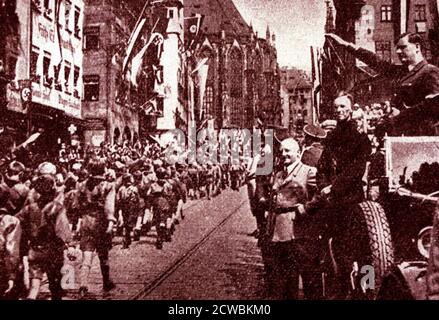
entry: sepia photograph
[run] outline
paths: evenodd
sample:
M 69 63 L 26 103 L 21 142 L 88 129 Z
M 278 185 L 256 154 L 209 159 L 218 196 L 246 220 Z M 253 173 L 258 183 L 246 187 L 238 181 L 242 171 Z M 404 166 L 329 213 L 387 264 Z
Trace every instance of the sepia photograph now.
M 259 315 L 274 316 L 272 301 L 375 300 L 438 300 L 439 292 L 439 1 L 433 0 L 0 0 L 0 300 L 134 300 L 166 302 L 167 316 Z

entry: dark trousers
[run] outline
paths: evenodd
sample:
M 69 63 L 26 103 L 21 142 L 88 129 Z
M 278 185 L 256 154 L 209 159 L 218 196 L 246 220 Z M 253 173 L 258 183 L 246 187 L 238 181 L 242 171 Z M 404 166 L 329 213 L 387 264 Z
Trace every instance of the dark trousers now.
M 98 257 L 99 259 L 101 272 L 104 286 L 107 286 L 111 281 L 110 274 L 109 255 L 109 251 L 106 247 L 105 249 L 97 250 Z
M 268 298 L 276 300 L 294 300 L 298 299 L 299 287 L 299 275 L 301 276 L 303 284 L 303 290 L 306 299 L 315 300 L 319 300 L 323 298 L 322 291 L 322 274 L 320 265 L 319 248 L 317 243 L 313 240 L 301 239 L 284 242 L 273 242 L 266 244 L 262 248 L 266 274 L 267 290 Z

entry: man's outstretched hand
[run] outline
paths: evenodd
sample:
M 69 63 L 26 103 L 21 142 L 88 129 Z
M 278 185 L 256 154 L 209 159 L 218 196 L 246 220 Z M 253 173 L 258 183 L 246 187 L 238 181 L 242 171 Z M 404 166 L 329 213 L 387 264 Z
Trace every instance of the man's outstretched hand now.
M 339 36 L 335 34 L 331 33 L 326 33 L 328 34 L 325 34 L 326 39 L 328 39 L 333 41 L 339 45 L 345 47 L 350 47 L 354 49 L 358 49 L 358 47 L 354 44 L 346 41 Z

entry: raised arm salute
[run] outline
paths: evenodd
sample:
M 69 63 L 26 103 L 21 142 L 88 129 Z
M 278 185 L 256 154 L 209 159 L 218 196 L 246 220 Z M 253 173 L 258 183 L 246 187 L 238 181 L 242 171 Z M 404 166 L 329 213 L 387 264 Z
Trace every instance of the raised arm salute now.
M 346 41 L 334 34 L 327 34 L 326 37 L 347 50 L 357 58 L 364 62 L 381 74 L 393 82 L 393 90 L 392 105 L 401 110 L 401 113 L 394 122 L 394 126 L 396 130 L 395 134 L 418 135 L 425 135 L 433 132 L 426 127 L 439 120 L 439 114 L 435 99 L 439 92 L 439 68 L 427 62 L 422 54 L 423 41 L 421 35 L 414 33 L 404 33 L 395 42 L 397 54 L 401 64 L 395 64 L 384 60 L 374 53 Z M 416 123 L 416 130 L 410 125 Z

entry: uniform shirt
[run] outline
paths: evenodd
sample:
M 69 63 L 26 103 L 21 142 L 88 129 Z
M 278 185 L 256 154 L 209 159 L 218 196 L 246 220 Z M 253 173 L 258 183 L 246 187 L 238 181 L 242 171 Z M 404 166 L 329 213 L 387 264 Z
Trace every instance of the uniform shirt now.
M 427 96 L 434 95 L 439 93 L 439 68 L 431 64 L 424 60 L 417 64 L 413 69 L 409 70 L 406 66 L 393 64 L 383 60 L 373 52 L 361 48 L 353 52 L 355 56 L 386 77 L 393 81 L 393 91 L 392 104 L 402 111 L 400 116 L 394 118 L 398 120 L 394 125 L 395 130 L 391 135 L 400 135 L 402 134 L 414 136 L 423 135 L 431 135 L 435 131 L 432 127 L 439 119 L 439 111 L 436 104 L 424 105 Z M 411 109 L 415 109 L 409 112 L 405 112 Z
M 273 191 L 275 194 L 275 200 L 273 207 L 275 212 L 280 209 L 292 207 L 298 204 L 304 204 L 309 198 L 309 193 L 315 186 L 315 182 L 316 168 L 305 165 L 299 160 L 287 167 L 287 171 L 276 172 L 273 183 Z M 303 236 L 303 231 L 296 227 L 296 223 L 292 221 L 297 217 L 293 209 L 288 212 L 276 213 L 272 215 L 274 222 L 269 219 L 267 228 L 272 235 L 271 242 L 286 242 Z
M 358 132 L 355 121 L 340 122 L 338 123 L 336 129 L 329 134 L 324 143 L 324 148 L 317 167 L 317 183 L 319 190 L 327 186 L 332 185 L 331 198 L 337 203 L 358 203 L 364 199 L 362 180 L 366 168 L 366 164 L 371 152 L 371 144 L 366 134 Z
M 406 66 L 393 64 L 382 59 L 376 54 L 365 49 L 360 48 L 354 52 L 355 56 L 383 75 L 393 80 L 394 88 L 394 95 L 392 104 L 401 109 L 405 107 L 411 107 L 418 104 L 424 100 L 426 96 L 433 94 L 439 93 L 439 68 L 430 64 L 425 60 L 424 60 L 419 63 L 410 71 Z

